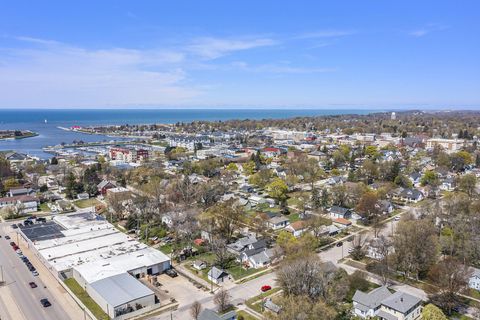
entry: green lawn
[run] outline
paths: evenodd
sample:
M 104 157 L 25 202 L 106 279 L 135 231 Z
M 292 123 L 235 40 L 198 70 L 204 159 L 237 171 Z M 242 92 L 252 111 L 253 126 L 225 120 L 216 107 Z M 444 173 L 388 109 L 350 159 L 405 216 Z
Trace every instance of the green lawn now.
M 236 311 L 237 315 L 237 319 L 250 320 L 258 320 L 257 318 L 242 310 L 238 310 Z
M 215 260 L 215 253 L 207 252 L 202 254 L 191 257 L 187 259 L 186 265 L 193 273 L 197 274 L 208 281 L 207 273 L 214 264 Z M 265 270 L 265 268 L 257 269 L 252 268 L 246 269 L 242 268 L 236 261 L 232 261 L 231 266 L 224 270 L 228 273 L 236 280 L 240 279 L 258 272 Z M 191 263 L 197 260 L 201 260 L 207 263 L 208 267 L 203 270 L 199 271 L 191 268 Z M 164 247 L 160 247 L 160 250 L 165 253 L 164 249 L 167 250 L 166 246 L 162 246 Z
M 266 292 L 260 294 L 247 300 L 245 303 L 248 307 L 260 313 L 262 313 L 262 308 L 261 301 L 265 298 L 275 293 L 280 290 L 280 287 L 278 287 L 270 290 Z
M 46 202 L 45 203 L 41 203 L 40 206 L 40 210 L 43 212 L 51 212 L 51 211 Z
M 82 208 L 86 208 L 94 206 L 101 204 L 98 200 L 94 198 L 89 198 L 91 199 L 80 200 L 74 201 L 74 203 L 77 207 Z
M 169 255 L 169 253 L 170 255 L 173 249 L 173 246 L 170 244 L 166 244 L 164 245 L 160 247 L 159 246 L 159 250 L 165 254 Z
M 110 319 L 109 317 L 91 297 L 87 293 L 78 283 L 75 279 L 71 278 L 64 281 L 64 282 L 68 287 L 82 302 L 93 314 L 98 320 L 106 320 Z
M 292 223 L 300 220 L 299 213 L 290 213 L 292 214 L 288 215 L 289 222 Z
M 237 280 L 255 273 L 260 272 L 266 269 L 266 268 L 255 269 L 253 268 L 245 269 L 241 267 L 241 266 L 237 264 L 225 270 L 236 280 Z

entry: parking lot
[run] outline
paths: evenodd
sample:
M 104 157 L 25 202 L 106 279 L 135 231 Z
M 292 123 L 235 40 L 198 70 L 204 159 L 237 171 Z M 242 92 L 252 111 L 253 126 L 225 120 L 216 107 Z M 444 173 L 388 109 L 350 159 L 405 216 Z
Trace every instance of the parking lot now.
M 198 288 L 186 278 L 180 275 L 174 278 L 172 278 L 165 274 L 161 274 L 156 278 L 161 285 L 155 289 L 159 294 L 160 300 L 164 299 L 168 299 L 172 298 L 179 302 L 180 305 L 186 304 L 192 302 L 192 296 L 196 296 L 196 299 L 201 299 L 206 298 L 211 296 L 210 293 L 200 288 Z
M 0 315 L 1 319 L 24 319 L 28 320 L 33 319 L 84 319 L 83 312 L 58 282 L 35 256 L 28 247 L 25 241 L 17 234 L 16 229 L 12 229 L 11 223 L 0 223 L 0 230 L 0 264 L 3 270 L 3 275 L 5 279 L 5 285 L 0 288 Z M 43 307 L 40 301 L 42 299 L 48 299 L 52 306 Z M 9 243 L 14 241 L 21 251 L 18 254 Z M 35 283 L 35 287 L 30 285 L 31 282 Z M 6 235 L 12 239 L 5 239 Z M 36 272 L 32 272 L 29 268 L 33 270 L 33 267 Z

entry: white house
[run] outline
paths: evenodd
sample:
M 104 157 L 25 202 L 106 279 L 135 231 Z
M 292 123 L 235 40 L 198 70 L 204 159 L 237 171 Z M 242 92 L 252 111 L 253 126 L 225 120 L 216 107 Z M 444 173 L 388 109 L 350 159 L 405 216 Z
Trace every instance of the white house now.
M 285 217 L 278 215 L 280 216 L 275 216 L 271 218 L 267 221 L 267 226 L 272 229 L 274 230 L 278 230 L 287 227 L 289 224 L 289 219 Z
M 301 221 L 298 221 L 294 222 L 286 227 L 285 230 L 291 232 L 295 237 L 299 237 L 301 236 L 303 232 L 307 230 L 307 226 L 305 222 L 300 220 Z
M 480 269 L 475 268 L 471 268 L 473 269 L 473 272 L 469 280 L 469 287 L 476 290 L 480 291 Z
M 357 290 L 353 298 L 353 313 L 360 318 L 366 319 L 376 317 L 381 320 L 414 320 L 421 319 L 422 305 L 422 300 L 409 294 L 399 291 L 392 293 L 384 285 L 367 293 Z
M 214 266 L 208 272 L 208 279 L 216 284 L 219 284 L 224 282 L 227 277 L 228 279 L 229 275 L 225 271 Z

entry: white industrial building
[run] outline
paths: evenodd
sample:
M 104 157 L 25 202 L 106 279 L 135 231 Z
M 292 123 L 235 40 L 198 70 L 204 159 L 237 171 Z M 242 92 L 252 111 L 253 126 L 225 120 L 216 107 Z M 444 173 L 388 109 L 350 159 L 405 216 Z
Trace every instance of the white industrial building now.
M 79 284 L 100 306 L 112 318 L 118 317 L 124 314 L 155 305 L 156 301 L 154 292 L 137 280 L 146 276 L 159 274 L 170 268 L 170 258 L 160 251 L 152 248 L 119 231 L 103 218 L 91 213 L 77 213 L 69 215 L 55 216 L 52 220 L 42 224 L 36 224 L 32 226 L 23 226 L 19 229 L 23 234 L 25 239 L 31 243 L 36 250 L 37 255 L 55 276 L 61 281 L 73 277 Z
M 94 282 L 87 286 L 87 292 L 90 296 L 112 319 L 127 313 L 144 308 L 146 306 L 151 306 L 155 304 L 155 296 L 154 292 L 127 273 L 122 273 L 117 275 L 102 279 Z

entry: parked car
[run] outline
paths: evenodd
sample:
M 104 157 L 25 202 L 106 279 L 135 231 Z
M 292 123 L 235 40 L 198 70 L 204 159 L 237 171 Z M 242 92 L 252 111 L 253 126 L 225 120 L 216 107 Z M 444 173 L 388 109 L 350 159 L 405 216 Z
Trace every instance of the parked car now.
M 10 246 L 12 246 L 12 247 L 16 245 L 15 242 L 10 242 Z
M 45 299 L 41 299 L 40 302 L 41 303 L 43 307 L 47 307 L 51 306 L 51 304 L 48 299 L 44 298 Z
M 261 287 L 261 291 L 264 292 L 271 290 L 271 286 L 267 285 L 265 285 Z
M 18 228 L 17 224 L 12 224 L 12 226 L 10 226 L 14 229 L 17 229 Z
M 34 270 L 33 269 L 32 273 L 34 276 L 38 276 L 39 275 L 38 271 Z
M 36 288 L 37 286 L 35 282 L 29 282 L 29 286 L 32 288 Z
M 172 268 L 172 269 L 165 270 L 167 271 L 165 273 L 169 276 L 173 278 L 178 276 L 177 272 Z
M 341 241 L 337 243 L 336 246 L 339 247 L 343 246 L 343 242 Z
M 5 238 L 6 240 L 10 240 L 11 239 L 10 236 L 6 235 Z
M 395 216 L 394 220 L 397 221 L 401 220 L 400 219 L 400 216 Z

